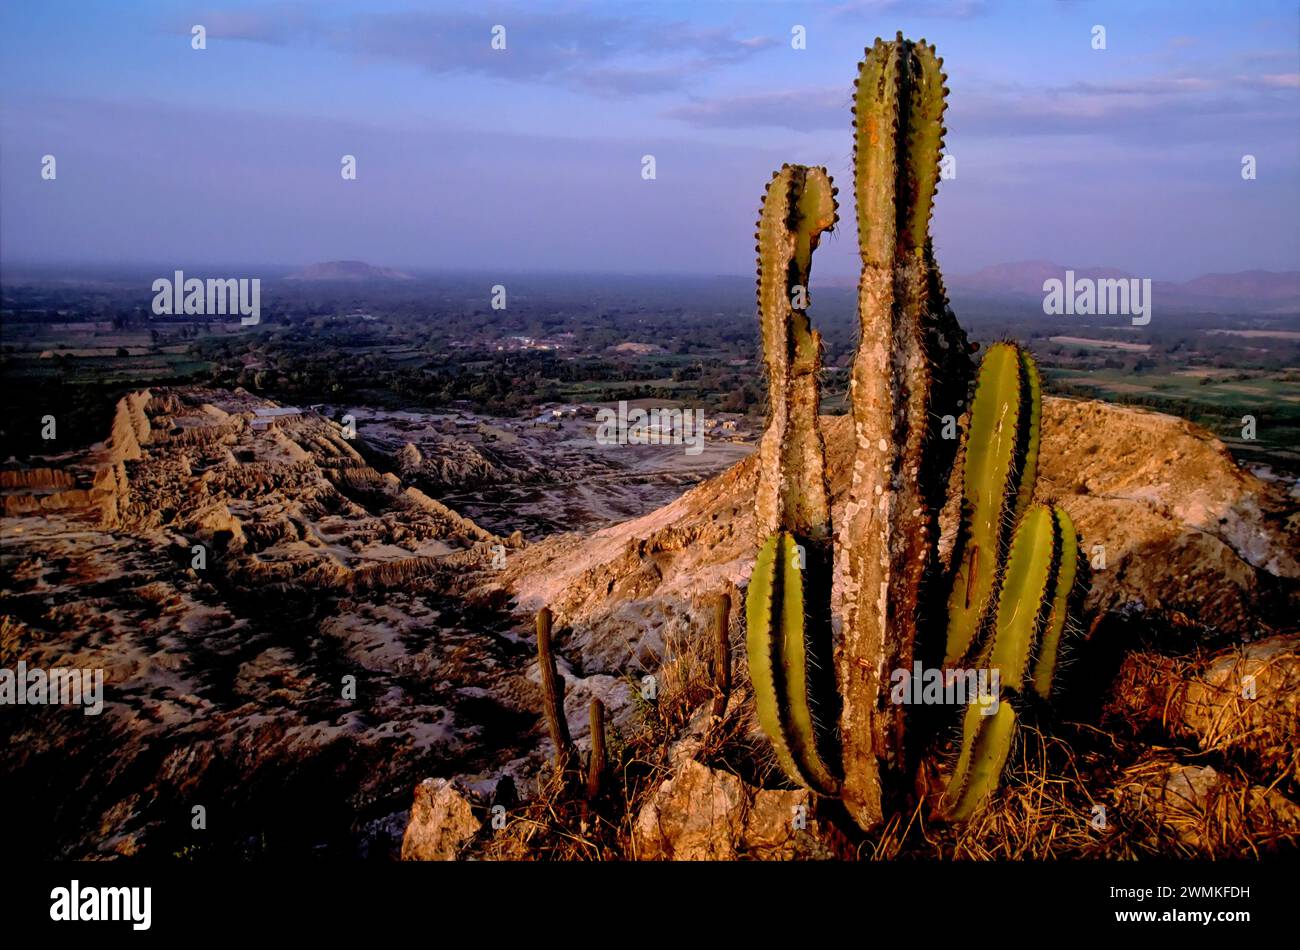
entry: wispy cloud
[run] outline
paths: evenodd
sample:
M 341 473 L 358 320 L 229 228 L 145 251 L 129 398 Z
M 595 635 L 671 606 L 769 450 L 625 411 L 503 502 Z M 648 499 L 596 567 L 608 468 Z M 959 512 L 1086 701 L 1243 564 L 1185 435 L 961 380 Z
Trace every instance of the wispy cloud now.
M 278 45 L 324 45 L 365 58 L 389 60 L 416 66 L 432 74 L 466 73 L 486 75 L 523 82 L 556 84 L 603 94 L 636 95 L 678 89 L 703 72 L 743 62 L 777 43 L 774 38 L 744 35 L 735 30 L 596 13 L 583 9 L 536 9 L 513 7 L 482 15 L 459 12 L 407 11 L 357 14 L 332 18 L 319 11 L 297 5 L 282 5 L 249 12 L 213 11 L 167 22 L 167 30 L 189 34 L 191 22 L 203 22 L 210 37 Z M 505 28 L 505 49 L 492 48 L 492 29 L 498 25 Z
M 811 89 L 784 91 L 701 100 L 666 110 L 663 115 L 695 127 L 710 128 L 778 127 L 801 131 L 846 127 L 850 100 L 849 90 L 843 87 L 820 87 Z
M 990 4 L 984 0 L 850 0 L 833 7 L 833 13 L 838 16 L 853 16 L 904 15 L 923 18 L 964 19 L 984 15 L 990 11 Z
M 1047 88 L 1002 84 L 968 84 L 947 118 L 954 131 L 967 135 L 995 135 L 1046 136 L 1087 134 L 1119 138 L 1150 138 L 1173 126 L 1190 126 L 1210 118 L 1238 125 L 1252 122 L 1284 128 L 1295 119 L 1297 101 L 1289 92 L 1300 87 L 1300 73 L 1269 73 L 1253 75 L 1214 76 L 1163 75 L 1102 82 L 1079 81 Z M 849 95 L 844 87 L 820 87 L 809 89 L 728 96 L 699 100 L 664 111 L 663 116 L 700 128 L 782 127 L 802 131 L 842 128 Z

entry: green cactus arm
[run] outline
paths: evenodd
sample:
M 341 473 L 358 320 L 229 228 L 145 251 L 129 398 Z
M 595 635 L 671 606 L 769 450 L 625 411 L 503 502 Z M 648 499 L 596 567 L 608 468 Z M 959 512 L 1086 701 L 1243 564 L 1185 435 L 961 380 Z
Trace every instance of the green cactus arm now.
M 992 669 L 996 669 L 1003 689 L 1020 692 L 1043 620 L 1052 607 L 1060 549 L 1056 519 L 1052 509 L 1038 504 L 1029 510 L 1016 529 L 998 599 L 996 621 L 990 663 Z
M 860 252 L 865 266 L 893 269 L 897 220 L 895 193 L 897 175 L 896 150 L 899 116 L 900 55 L 906 55 L 902 45 L 877 38 L 860 64 L 854 95 L 854 136 L 855 196 Z
M 1022 365 L 1016 346 L 1000 342 L 989 348 L 980 367 L 965 445 L 963 492 L 963 516 L 954 581 L 948 603 L 949 619 L 945 665 L 956 665 L 965 657 L 986 617 L 995 588 L 1005 522 L 1009 519 L 1008 488 L 1015 478 L 1020 428 Z
M 762 546 L 752 574 L 746 600 L 747 650 L 759 724 L 772 744 L 779 766 L 792 780 L 822 794 L 835 795 L 839 783 L 819 753 L 818 727 L 813 712 L 816 704 L 809 694 L 807 634 L 808 626 L 803 596 L 804 579 L 796 561 L 798 543 L 789 532 L 772 535 Z
M 778 585 L 782 582 L 778 565 L 780 535 L 773 534 L 761 547 L 751 577 L 746 597 L 747 654 L 757 716 L 760 726 L 769 739 L 778 763 L 787 776 L 797 780 L 799 774 L 780 712 L 783 695 L 782 685 L 779 681 L 780 665 L 779 641 L 773 615 L 775 610 L 779 611 L 780 599 Z
M 811 267 L 812 255 L 818 244 L 822 233 L 833 228 L 838 219 L 837 192 L 825 168 L 818 167 L 788 166 L 793 188 L 795 215 L 793 233 L 795 238 L 794 255 L 796 281 L 806 287 Z
M 913 45 L 902 74 L 909 102 L 900 135 L 905 145 L 907 161 L 900 164 L 897 188 L 900 214 L 899 244 L 909 255 L 922 256 L 929 239 L 929 224 L 940 173 L 939 161 L 946 131 L 942 123 L 946 105 L 946 77 L 941 71 L 942 59 L 936 56 L 934 48 L 923 40 Z
M 832 795 L 837 792 L 838 780 L 820 754 L 819 737 L 823 729 L 816 719 L 817 703 L 810 675 L 812 664 L 816 662 L 811 656 L 808 639 L 812 632 L 812 624 L 807 616 L 804 594 L 806 588 L 804 570 L 808 565 L 800 566 L 795 538 L 787 533 L 782 536 L 782 564 L 784 571 L 782 607 L 782 633 L 781 642 L 790 745 L 809 787 L 824 794 Z
M 1067 622 L 1070 602 L 1078 577 L 1079 549 L 1077 533 L 1069 515 L 1058 505 L 1052 509 L 1057 523 L 1061 549 L 1050 615 L 1045 626 L 1033 674 L 1033 687 L 1040 698 L 1047 699 L 1050 695 L 1058 662 L 1060 642 Z
M 963 821 L 969 818 L 980 804 L 997 788 L 1014 740 L 1017 718 L 1010 702 L 1000 701 L 996 713 L 984 715 L 985 705 L 974 701 L 967 707 L 963 725 L 964 740 L 961 754 L 945 795 L 944 803 L 947 816 L 953 821 Z
M 1020 466 L 1020 486 L 1016 500 L 1013 521 L 1018 521 L 1028 509 L 1031 503 L 1036 481 L 1041 434 L 1042 400 L 1040 375 L 1035 362 L 1027 350 L 1021 349 L 1020 356 L 1024 386 L 1021 419 L 1022 427 L 1023 459 Z

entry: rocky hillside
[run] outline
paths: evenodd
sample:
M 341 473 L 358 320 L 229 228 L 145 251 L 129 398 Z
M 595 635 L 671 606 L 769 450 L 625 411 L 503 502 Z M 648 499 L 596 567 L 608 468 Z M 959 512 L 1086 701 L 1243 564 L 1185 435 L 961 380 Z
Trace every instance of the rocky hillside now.
M 773 778 L 749 717 L 743 650 L 736 639 L 733 700 L 723 722 L 709 719 L 709 688 L 699 680 L 707 597 L 733 591 L 733 639 L 757 544 L 752 522 L 756 459 L 749 457 L 655 511 L 591 534 L 558 534 L 533 545 L 489 532 L 411 483 L 428 477 L 427 466 L 399 441 L 359 450 L 334 421 L 235 391 L 184 389 L 134 393 L 119 402 L 110 431 L 91 451 L 0 470 L 4 517 L 0 551 L 0 666 L 72 666 L 105 670 L 104 712 L 95 717 L 62 707 L 21 706 L 5 712 L 0 781 L 19 822 L 15 845 L 43 857 L 330 855 L 396 855 L 404 834 L 408 857 L 537 856 L 547 799 L 536 781 L 548 757 L 530 616 L 542 604 L 554 610 L 570 734 L 586 748 L 591 699 L 604 703 L 614 754 L 637 764 L 611 839 L 594 851 L 582 842 L 585 813 L 556 837 L 582 857 L 809 857 L 844 852 L 830 838 L 792 838 L 780 817 L 813 800 Z M 1095 563 L 1088 639 L 1075 645 L 1076 672 L 1096 702 L 1070 711 L 1109 737 L 1091 792 L 1116 803 L 1192 795 L 1202 816 L 1223 799 L 1255 801 L 1270 823 L 1249 840 L 1281 834 L 1298 778 L 1293 698 L 1300 673 L 1295 626 L 1300 526 L 1293 499 L 1239 469 L 1210 435 L 1171 417 L 1091 402 L 1046 401 L 1040 493 L 1060 499 L 1078 522 Z M 846 418 L 824 419 L 833 496 L 843 500 L 850 446 Z M 1244 674 L 1258 679 L 1261 701 L 1225 717 L 1222 704 Z M 506 804 L 512 820 L 499 838 L 484 833 L 487 803 Z M 648 705 L 633 684 L 653 672 L 662 689 Z M 1178 847 L 1195 852 L 1204 834 L 1183 828 Z M 209 816 L 201 834 L 191 823 L 197 805 Z
M 0 667 L 74 667 L 105 670 L 104 709 L 97 717 L 53 706 L 6 707 L 0 776 L 25 854 L 71 858 L 139 854 L 188 856 L 327 853 L 390 853 L 405 820 L 411 776 L 434 770 L 499 769 L 536 745 L 527 649 L 502 611 L 466 600 L 465 590 L 513 540 L 499 538 L 409 484 L 367 465 L 337 425 L 315 414 L 279 407 L 241 391 L 181 390 L 135 393 L 122 399 L 104 444 L 40 468 L 7 468 L 0 479 L 5 514 L 0 562 Z M 208 827 L 198 834 L 189 817 L 194 806 L 206 808 Z
M 1075 520 L 1095 569 L 1088 609 L 1094 618 L 1136 613 L 1176 618 L 1181 623 L 1246 638 L 1260 636 L 1286 620 L 1300 589 L 1300 513 L 1279 486 L 1264 482 L 1239 468 L 1216 438 L 1179 418 L 1097 402 L 1048 398 L 1044 403 L 1043 446 L 1037 492 L 1041 498 L 1059 500 Z M 568 534 L 550 538 L 513 557 L 504 578 L 524 610 L 548 605 L 571 631 L 570 648 L 590 663 L 618 667 L 657 657 L 666 641 L 699 626 L 704 598 L 718 591 L 745 585 L 759 544 L 752 525 L 757 459 L 751 457 L 657 511 L 586 537 Z M 848 487 L 851 435 L 848 416 L 823 418 L 832 495 L 838 507 Z

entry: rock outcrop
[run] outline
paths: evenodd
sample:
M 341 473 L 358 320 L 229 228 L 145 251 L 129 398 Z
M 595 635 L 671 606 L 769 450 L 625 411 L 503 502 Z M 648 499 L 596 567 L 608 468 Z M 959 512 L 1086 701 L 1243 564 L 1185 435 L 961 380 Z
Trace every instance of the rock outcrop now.
M 476 815 L 470 798 L 449 780 L 438 778 L 429 778 L 416 785 L 410 817 L 404 832 L 400 855 L 402 860 L 429 861 L 446 861 L 455 860 L 463 846 L 479 832 L 483 824 Z
M 1051 398 L 1044 402 L 1044 436 L 1037 495 L 1059 500 L 1081 531 L 1084 554 L 1096 563 L 1088 608 L 1095 618 L 1118 612 L 1179 615 L 1199 626 L 1251 636 L 1300 603 L 1300 517 L 1281 490 L 1240 469 L 1213 435 L 1168 415 L 1100 403 Z M 687 634 L 704 622 L 702 602 L 717 590 L 746 585 L 758 545 L 752 522 L 757 459 L 752 456 L 657 511 L 586 537 L 571 534 L 549 537 L 512 559 L 504 580 L 525 610 L 549 605 L 559 622 L 573 630 L 570 646 L 591 662 L 622 667 L 658 654 L 669 638 Z M 851 431 L 848 417 L 823 418 L 829 478 L 836 518 L 848 485 Z
M 820 838 L 812 794 L 806 790 L 764 790 L 749 786 L 734 774 L 709 768 L 695 760 L 687 760 L 657 789 L 638 814 L 633 829 L 633 856 L 640 860 L 782 860 L 832 857 Z

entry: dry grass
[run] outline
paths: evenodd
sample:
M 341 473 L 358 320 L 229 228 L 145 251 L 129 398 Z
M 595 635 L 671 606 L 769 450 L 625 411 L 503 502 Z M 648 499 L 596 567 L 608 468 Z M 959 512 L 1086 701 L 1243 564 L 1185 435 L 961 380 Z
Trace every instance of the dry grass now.
M 16 662 L 20 654 L 20 649 L 24 643 L 35 643 L 41 640 L 40 633 L 27 627 L 14 617 L 7 615 L 0 615 L 0 666 L 8 666 Z
M 830 801 L 819 811 L 827 848 L 843 857 L 879 861 L 921 859 L 974 861 L 1088 859 L 1129 860 L 1157 857 L 1246 858 L 1300 846 L 1300 808 L 1283 793 L 1296 764 L 1297 727 L 1288 717 L 1290 681 L 1269 674 L 1280 662 L 1229 654 L 1172 657 L 1149 653 L 1131 654 L 1120 673 L 1106 728 L 1086 723 L 1061 723 L 1048 730 L 1024 721 L 1000 788 L 970 821 L 956 826 L 936 819 L 933 805 L 943 787 L 942 762 L 927 762 L 922 800 L 889 816 L 882 828 L 864 837 Z M 675 638 L 655 674 L 657 697 L 641 702 L 637 724 L 627 735 L 611 737 L 611 777 L 601 802 L 586 804 L 577 781 L 543 780 L 537 795 L 515 811 L 506 827 L 479 844 L 480 856 L 501 859 L 600 860 L 635 859 L 632 828 L 643 805 L 672 771 L 672 751 L 737 775 L 753 787 L 780 787 L 784 781 L 756 724 L 740 651 L 734 689 L 722 720 L 709 715 L 715 694 L 709 637 L 697 635 Z M 1231 690 L 1247 672 L 1283 704 L 1251 703 L 1215 691 Z M 1258 785 L 1259 767 L 1243 767 L 1242 754 L 1253 763 L 1269 763 L 1272 785 Z M 1174 745 L 1159 745 L 1153 731 Z M 1185 742 L 1195 733 L 1200 745 Z
M 539 777 L 536 794 L 509 815 L 506 825 L 479 843 L 475 853 L 488 860 L 592 860 L 635 859 L 632 828 L 641 808 L 660 783 L 670 776 L 669 749 L 674 741 L 690 731 L 697 737 L 700 757 L 715 756 L 744 744 L 737 734 L 740 704 L 733 699 L 722 721 L 708 715 L 715 691 L 711 667 L 711 648 L 706 636 L 681 636 L 669 641 L 664 659 L 654 674 L 654 696 L 647 695 L 638 679 L 631 682 L 633 696 L 638 698 L 636 723 L 626 736 L 610 730 L 608 755 L 609 768 L 604 791 L 598 801 L 585 802 L 581 775 L 560 776 L 552 767 Z

